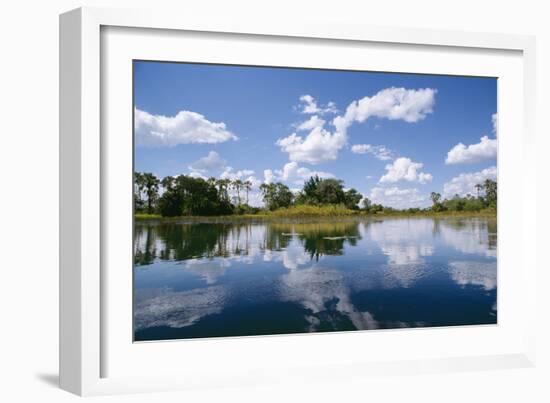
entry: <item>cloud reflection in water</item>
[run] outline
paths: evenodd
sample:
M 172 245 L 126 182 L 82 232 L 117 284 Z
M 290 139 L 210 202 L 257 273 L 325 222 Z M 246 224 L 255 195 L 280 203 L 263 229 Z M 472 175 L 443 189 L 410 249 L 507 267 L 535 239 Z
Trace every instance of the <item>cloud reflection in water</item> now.
M 136 290 L 135 327 L 137 331 L 165 326 L 171 328 L 189 328 L 217 315 L 220 321 L 248 321 L 243 328 L 253 332 L 254 323 L 245 312 L 257 305 L 266 307 L 261 315 L 263 319 L 275 321 L 297 314 L 291 309 L 299 309 L 307 327 L 296 324 L 296 332 L 360 329 L 373 329 L 384 327 L 432 326 L 438 323 L 429 321 L 417 322 L 385 314 L 384 305 L 395 307 L 398 290 L 408 290 L 421 299 L 432 286 L 436 290 L 449 290 L 458 301 L 477 291 L 468 287 L 476 287 L 489 294 L 475 298 L 494 298 L 490 302 L 491 311 L 496 316 L 496 222 L 480 219 L 410 219 L 359 220 L 297 223 L 243 223 L 138 225 L 134 243 L 136 276 L 156 276 L 155 288 L 150 288 L 142 281 Z M 371 295 L 380 295 L 359 310 L 355 302 L 358 295 Z M 189 285 L 179 289 L 175 284 L 190 284 L 188 278 L 195 278 L 202 286 Z M 404 303 L 402 308 L 404 313 L 411 302 Z M 229 308 L 235 317 L 226 317 Z

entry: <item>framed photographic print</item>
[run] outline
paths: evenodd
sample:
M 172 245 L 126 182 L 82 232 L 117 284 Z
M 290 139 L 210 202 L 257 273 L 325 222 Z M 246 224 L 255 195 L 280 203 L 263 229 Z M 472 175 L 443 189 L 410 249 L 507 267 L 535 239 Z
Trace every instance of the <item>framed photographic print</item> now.
M 533 178 L 530 94 L 534 89 L 532 37 L 376 28 L 328 24 L 258 23 L 181 18 L 155 12 L 80 9 L 61 15 L 61 153 L 60 379 L 63 388 L 82 395 L 248 384 L 289 380 L 297 374 L 320 380 L 335 368 L 341 376 L 530 366 L 534 356 L 532 321 L 528 315 L 534 303 L 534 207 L 525 192 Z

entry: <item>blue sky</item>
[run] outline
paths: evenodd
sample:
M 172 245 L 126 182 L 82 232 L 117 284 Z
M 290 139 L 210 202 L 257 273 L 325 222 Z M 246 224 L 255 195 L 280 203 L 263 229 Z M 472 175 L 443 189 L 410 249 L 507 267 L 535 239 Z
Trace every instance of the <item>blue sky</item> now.
M 497 79 L 488 78 L 298 69 L 147 62 L 134 62 L 135 150 L 135 170 L 155 173 L 159 177 L 182 174 L 249 179 L 257 187 L 265 181 L 282 181 L 291 188 L 300 188 L 303 180 L 313 173 L 343 179 L 346 187 L 353 187 L 374 201 L 400 208 L 429 205 L 429 193 L 434 190 L 448 197 L 456 194 L 474 193 L 473 185 L 487 178 L 496 179 L 496 103 Z M 261 204 L 259 193 L 253 190 L 250 203 Z

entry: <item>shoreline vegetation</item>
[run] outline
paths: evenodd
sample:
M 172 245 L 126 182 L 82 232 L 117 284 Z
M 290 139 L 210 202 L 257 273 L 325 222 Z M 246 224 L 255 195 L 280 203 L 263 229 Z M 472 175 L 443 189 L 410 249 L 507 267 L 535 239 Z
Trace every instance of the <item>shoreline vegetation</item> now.
M 497 215 L 496 210 L 492 209 L 476 212 L 432 212 L 408 213 L 404 211 L 389 213 L 366 214 L 358 212 L 352 212 L 348 214 L 333 215 L 319 214 L 298 214 L 291 212 L 288 214 L 273 214 L 267 213 L 232 215 L 206 216 L 184 216 L 164 217 L 158 214 L 137 213 L 133 216 L 136 222 L 157 222 L 168 223 L 189 222 L 193 223 L 210 222 L 214 223 L 219 222 L 255 221 L 290 220 L 311 221 L 368 219 L 399 218 L 438 218 L 442 219 L 451 218 L 483 218 L 496 219 Z
M 425 208 L 398 209 L 374 203 L 355 189 L 345 189 L 343 180 L 333 179 L 322 179 L 317 176 L 309 178 L 299 192 L 293 192 L 281 182 L 259 185 L 265 207 L 254 207 L 249 205 L 249 193 L 253 185 L 248 181 L 210 178 L 205 179 L 182 175 L 175 177 L 168 176 L 160 180 L 153 174 L 135 172 L 134 177 L 134 217 L 136 221 L 188 222 L 216 222 L 244 220 L 335 219 L 379 218 L 392 217 L 398 218 L 431 217 L 435 218 L 460 217 L 473 217 L 496 218 L 497 208 L 497 183 L 491 179 L 475 185 L 472 190 L 476 195 L 469 194 L 464 197 L 458 195 L 444 200 L 440 194 L 433 191 L 430 195 L 432 206 Z

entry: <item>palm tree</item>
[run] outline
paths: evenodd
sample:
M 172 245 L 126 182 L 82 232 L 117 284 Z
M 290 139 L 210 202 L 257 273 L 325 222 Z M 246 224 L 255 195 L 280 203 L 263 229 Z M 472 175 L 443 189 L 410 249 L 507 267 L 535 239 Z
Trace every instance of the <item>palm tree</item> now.
M 432 201 L 433 204 L 436 205 L 440 202 L 441 198 L 441 194 L 435 192 L 431 192 L 430 197 Z
M 441 194 L 436 192 L 431 192 L 430 197 L 431 200 L 433 204 L 432 206 L 432 210 L 437 212 L 445 210 L 444 209 L 444 207 L 442 203 L 441 202 Z
M 484 187 L 486 201 L 489 205 L 494 204 L 496 205 L 497 199 L 497 182 L 490 179 L 486 179 L 483 184 L 483 189 Z
M 244 188 L 246 192 L 246 202 L 247 206 L 249 202 L 249 191 L 251 190 L 252 186 L 252 184 L 250 180 L 246 180 L 243 184 Z
M 241 204 L 240 191 L 243 185 L 243 182 L 239 179 L 235 179 L 232 183 L 232 187 L 236 190 L 237 194 L 237 204 L 239 205 Z
M 223 179 L 218 179 L 216 182 L 220 196 L 220 197 L 226 201 L 230 200 L 229 199 L 228 189 L 231 183 L 230 179 L 225 178 L 221 178 Z
M 271 210 L 273 210 L 277 208 L 278 207 L 276 203 L 276 185 L 273 183 L 262 183 L 259 188 L 262 193 L 263 199 L 267 208 Z
M 163 187 L 165 191 L 170 191 L 173 189 L 174 185 L 175 178 L 171 176 L 167 176 L 163 178 L 160 183 L 162 187 Z
M 207 179 L 207 183 L 211 186 L 215 186 L 217 181 L 215 177 L 210 177 Z
M 224 193 L 226 201 L 227 200 L 229 200 L 229 189 L 231 185 L 231 180 L 227 178 L 226 178 L 222 180 L 223 182 L 224 189 L 225 195 Z
M 216 182 L 215 181 L 218 190 L 219 196 L 223 198 L 224 194 L 223 179 L 217 179 Z
M 158 195 L 158 186 L 160 182 L 156 176 L 151 173 L 145 173 L 141 175 L 143 175 L 143 179 L 145 190 L 147 197 L 147 207 L 148 213 L 153 213 L 153 203 L 155 202 Z
M 475 187 L 477 194 L 477 198 L 481 197 L 480 196 L 480 192 L 483 187 L 481 184 L 477 184 L 473 187 Z
M 135 206 L 136 210 L 141 209 L 143 205 L 143 200 L 142 195 L 145 188 L 145 185 L 144 174 L 143 174 L 139 172 L 135 172 L 134 175 L 134 198 Z
M 366 212 L 370 211 L 372 204 L 371 200 L 370 200 L 366 197 L 365 196 L 362 202 L 363 207 Z

